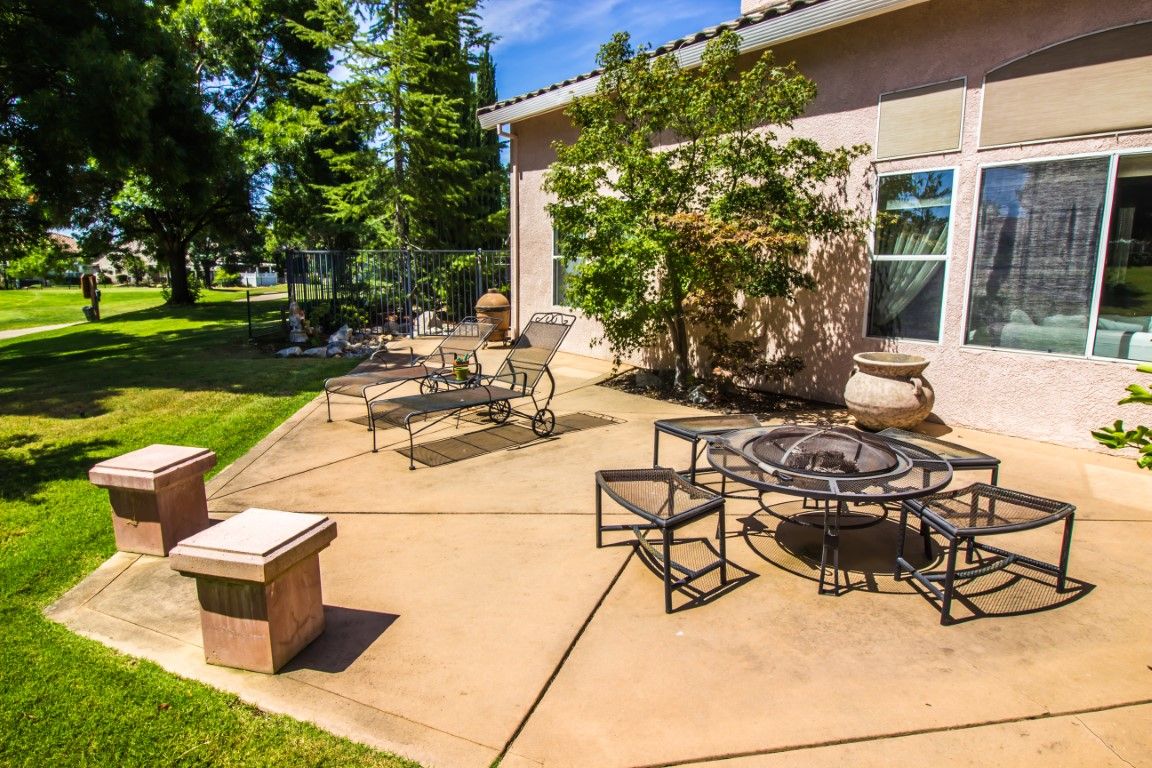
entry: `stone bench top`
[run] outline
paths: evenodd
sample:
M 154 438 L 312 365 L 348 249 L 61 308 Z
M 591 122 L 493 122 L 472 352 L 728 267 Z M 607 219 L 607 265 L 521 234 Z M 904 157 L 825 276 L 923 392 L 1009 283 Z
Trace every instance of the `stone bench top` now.
M 268 584 L 301 560 L 322 550 L 336 537 L 336 523 L 323 515 L 286 512 L 266 509 L 252 508 L 181 541 L 169 554 L 171 568 L 189 576 L 206 576 Z
M 206 448 L 156 444 L 97 463 L 89 472 L 89 481 L 98 486 L 153 491 L 191 477 L 199 477 L 216 464 L 216 453 Z

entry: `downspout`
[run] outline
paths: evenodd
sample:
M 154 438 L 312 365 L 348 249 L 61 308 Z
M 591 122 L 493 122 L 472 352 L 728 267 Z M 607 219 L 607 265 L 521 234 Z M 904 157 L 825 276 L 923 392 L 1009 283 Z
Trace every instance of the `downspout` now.
M 512 124 L 508 124 L 508 131 L 503 124 L 497 126 L 497 136 L 508 140 L 510 149 L 510 235 L 510 253 L 513 276 L 512 294 L 513 298 L 513 320 L 512 327 L 514 339 L 519 337 L 521 309 L 520 275 L 521 271 L 519 225 L 519 197 L 520 173 L 518 157 L 519 153 L 519 144 L 515 141 L 516 136 L 510 129 Z

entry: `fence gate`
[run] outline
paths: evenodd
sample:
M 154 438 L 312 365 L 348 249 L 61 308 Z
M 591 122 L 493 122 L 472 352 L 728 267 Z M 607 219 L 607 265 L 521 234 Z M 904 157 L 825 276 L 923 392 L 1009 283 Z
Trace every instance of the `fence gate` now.
M 376 326 L 395 334 L 411 334 L 418 330 L 423 332 L 441 322 L 451 324 L 474 313 L 477 300 L 490 288 L 496 288 L 510 298 L 511 273 L 510 254 L 506 251 L 415 251 L 393 250 L 367 251 L 289 251 L 285 257 L 289 297 L 303 306 L 311 320 L 327 325 L 347 324 L 354 328 Z

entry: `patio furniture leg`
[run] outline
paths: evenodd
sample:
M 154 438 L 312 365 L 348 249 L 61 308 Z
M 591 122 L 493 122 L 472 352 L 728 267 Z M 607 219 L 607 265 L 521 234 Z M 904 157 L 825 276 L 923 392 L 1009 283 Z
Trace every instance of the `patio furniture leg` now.
M 832 503 L 825 499 L 824 504 L 824 527 L 821 558 L 821 570 L 819 586 L 819 593 L 838 595 L 840 590 L 839 557 L 839 517 L 841 502 Z M 830 550 L 832 554 L 833 580 L 834 587 L 832 591 L 827 590 L 825 586 L 826 581 L 827 561 Z
M 1070 554 L 1070 549 L 1073 524 L 1075 513 L 1073 512 L 1066 517 L 1065 523 L 1057 579 L 1057 590 L 1062 593 L 1066 588 L 1066 577 Z
M 946 625 L 951 622 L 950 608 L 955 586 L 956 562 L 959 549 L 964 545 L 962 541 L 949 536 L 949 546 L 941 607 L 941 625 Z
M 411 416 L 405 417 L 405 426 L 409 439 L 409 447 L 410 471 L 414 471 L 416 468 L 414 462 L 414 437 L 410 420 Z
M 367 388 L 365 388 L 363 398 L 365 402 L 367 413 L 368 413 L 369 423 L 368 429 L 373 430 L 371 409 L 370 404 L 370 399 L 367 393 Z
M 718 545 L 721 562 L 721 584 L 726 584 L 728 580 L 727 575 L 728 571 L 727 567 L 726 546 L 725 505 L 721 505 L 718 510 L 718 525 L 719 529 L 718 536 Z
M 672 613 L 672 585 L 671 581 L 672 575 L 672 562 L 670 554 L 671 546 L 671 538 L 673 535 L 673 530 L 666 528 L 663 531 L 663 574 L 665 597 L 665 605 L 666 613 Z
M 602 548 L 602 491 L 601 486 L 597 482 L 596 489 L 595 519 L 596 525 L 596 544 L 597 548 Z
M 893 574 L 894 580 L 899 581 L 902 575 L 902 566 L 905 544 L 905 540 L 907 533 L 907 523 L 908 509 L 902 502 L 899 526 L 900 533 L 897 544 L 897 548 L 896 561 Z

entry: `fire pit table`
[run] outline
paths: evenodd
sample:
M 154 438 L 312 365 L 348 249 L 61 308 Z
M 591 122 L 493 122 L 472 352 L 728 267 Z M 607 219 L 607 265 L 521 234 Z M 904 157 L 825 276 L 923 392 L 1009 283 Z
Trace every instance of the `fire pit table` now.
M 887 504 L 934 493 L 950 483 L 953 469 L 945 459 L 924 448 L 851 428 L 808 425 L 785 425 L 740 430 L 709 438 L 707 459 L 714 468 L 728 478 L 758 490 L 761 509 L 785 522 L 823 528 L 819 594 L 840 594 L 839 561 L 839 530 L 861 528 L 881 523 L 888 515 Z M 822 513 L 818 522 L 777 514 L 763 497 L 771 492 L 797 496 L 813 503 L 813 511 Z M 870 505 L 877 513 L 849 510 L 849 504 Z M 833 570 L 833 589 L 826 588 L 829 559 Z

